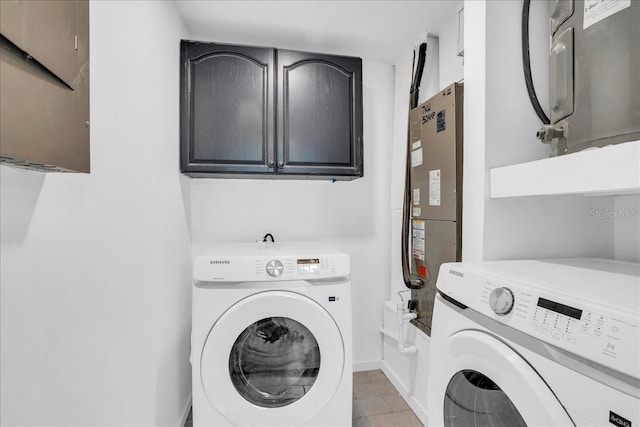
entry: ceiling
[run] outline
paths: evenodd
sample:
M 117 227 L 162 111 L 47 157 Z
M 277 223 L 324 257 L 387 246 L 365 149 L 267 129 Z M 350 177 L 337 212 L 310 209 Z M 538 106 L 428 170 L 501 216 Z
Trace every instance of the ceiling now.
M 455 16 L 459 2 L 452 0 L 373 1 L 357 0 L 295 0 L 283 1 L 261 0 L 218 0 L 214 1 L 194 0 L 178 0 L 177 5 L 191 39 L 226 43 L 265 46 L 356 56 L 366 59 L 393 62 L 410 50 L 427 34 L 436 36 L 441 28 Z

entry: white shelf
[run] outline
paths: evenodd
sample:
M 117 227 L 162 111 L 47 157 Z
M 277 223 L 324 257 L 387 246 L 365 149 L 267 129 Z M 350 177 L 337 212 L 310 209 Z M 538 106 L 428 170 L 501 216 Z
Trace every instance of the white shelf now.
M 598 195 L 640 194 L 640 140 L 598 148 L 562 156 L 509 166 L 490 169 L 490 190 L 491 198 L 519 197 L 525 196 L 573 194 Z

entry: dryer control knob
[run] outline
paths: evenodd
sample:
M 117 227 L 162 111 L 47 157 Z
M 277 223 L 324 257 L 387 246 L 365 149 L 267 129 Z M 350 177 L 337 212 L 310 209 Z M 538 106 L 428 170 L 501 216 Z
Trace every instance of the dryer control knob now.
M 269 275 L 273 277 L 277 277 L 281 275 L 283 271 L 283 265 L 280 261 L 276 260 L 272 260 L 268 262 L 266 266 L 266 270 Z
M 508 288 L 504 287 L 496 288 L 490 293 L 489 299 L 489 303 L 490 307 L 496 314 L 501 315 L 506 315 L 512 310 L 514 303 L 514 296 L 512 291 Z

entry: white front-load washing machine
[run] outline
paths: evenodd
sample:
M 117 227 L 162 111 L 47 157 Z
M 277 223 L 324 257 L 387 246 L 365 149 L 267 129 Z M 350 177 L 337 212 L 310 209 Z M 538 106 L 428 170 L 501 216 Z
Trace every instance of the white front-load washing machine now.
M 194 260 L 193 306 L 191 350 L 194 426 L 350 426 L 352 421 L 352 340 L 350 260 L 347 254 L 309 243 L 239 243 L 218 245 Z
M 448 263 L 441 266 L 437 286 L 439 293 L 435 303 L 427 394 L 427 413 L 429 426 L 501 426 L 508 427 L 531 426 L 607 426 L 630 427 L 640 425 L 640 268 L 639 264 L 597 259 L 566 259 L 558 260 L 500 261 L 481 263 Z

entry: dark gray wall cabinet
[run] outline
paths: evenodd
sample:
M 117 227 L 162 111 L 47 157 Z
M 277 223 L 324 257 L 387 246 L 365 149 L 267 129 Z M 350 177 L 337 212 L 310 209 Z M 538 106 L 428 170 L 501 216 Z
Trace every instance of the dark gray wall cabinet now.
M 362 63 L 360 58 L 329 55 L 259 47 L 227 45 L 182 40 L 181 47 L 181 172 L 196 177 L 255 177 L 353 179 L 363 176 L 362 159 Z

